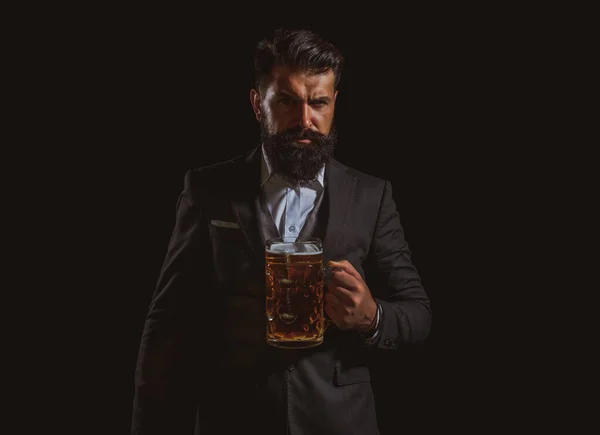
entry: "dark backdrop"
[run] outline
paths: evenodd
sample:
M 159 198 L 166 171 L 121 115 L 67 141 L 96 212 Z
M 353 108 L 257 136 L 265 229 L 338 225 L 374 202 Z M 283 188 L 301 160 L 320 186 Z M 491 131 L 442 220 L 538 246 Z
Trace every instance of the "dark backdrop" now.
M 54 89 L 68 108 L 69 120 L 61 119 L 73 147 L 66 190 L 76 212 L 68 218 L 75 237 L 78 284 L 76 308 L 68 310 L 79 320 L 69 325 L 76 337 L 70 344 L 80 356 L 70 367 L 80 380 L 81 410 L 71 412 L 85 427 L 84 433 L 127 434 L 133 393 L 133 371 L 144 320 L 174 222 L 176 201 L 187 169 L 216 162 L 243 153 L 257 144 L 258 130 L 249 101 L 254 43 L 277 25 L 307 26 L 322 33 L 342 49 L 348 60 L 335 110 L 340 141 L 335 157 L 358 169 L 391 180 L 403 227 L 433 307 L 433 328 L 427 344 L 411 361 L 413 372 L 400 378 L 394 370 L 402 361 L 392 360 L 381 375 L 380 398 L 396 393 L 400 399 L 380 405 L 386 427 L 391 422 L 429 429 L 442 421 L 446 428 L 476 427 L 493 421 L 499 425 L 496 390 L 511 380 L 506 344 L 516 338 L 502 333 L 506 325 L 493 317 L 507 308 L 499 282 L 504 279 L 509 259 L 497 253 L 515 240 L 506 225 L 510 211 L 504 205 L 529 137 L 518 132 L 532 90 L 521 92 L 531 81 L 527 43 L 514 35 L 516 23 L 510 27 L 485 15 L 476 21 L 439 12 L 386 20 L 346 21 L 329 17 L 316 21 L 275 21 L 222 24 L 219 30 L 209 29 L 210 19 L 142 10 L 122 16 L 116 13 L 106 20 L 80 20 L 74 32 L 65 32 L 66 45 L 56 51 L 65 61 L 58 75 L 66 90 Z M 521 411 L 512 409 L 505 417 L 511 418 Z M 85 357 L 76 349 L 86 343 Z

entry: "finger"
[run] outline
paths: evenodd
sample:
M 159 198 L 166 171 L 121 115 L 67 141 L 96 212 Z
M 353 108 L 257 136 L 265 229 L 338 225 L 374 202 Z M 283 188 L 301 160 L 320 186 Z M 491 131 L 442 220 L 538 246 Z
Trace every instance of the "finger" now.
M 327 315 L 331 320 L 335 320 L 340 316 L 339 311 L 342 304 L 340 300 L 334 294 L 327 292 L 324 296 L 325 301 L 324 306 L 324 310 Z
M 325 293 L 324 297 L 325 305 L 329 305 L 334 307 L 336 308 L 340 307 L 344 305 L 343 301 L 334 293 L 330 291 L 329 291 Z
M 335 284 L 346 288 L 351 291 L 355 291 L 358 290 L 360 282 L 353 276 L 342 270 L 338 269 L 332 272 L 332 276 L 331 281 Z
M 341 329 L 342 321 L 341 323 L 342 315 L 329 306 L 325 308 L 325 313 L 327 317 L 326 318 L 329 323 L 334 325 Z
M 332 260 L 328 262 L 328 265 L 332 268 L 336 269 L 340 269 L 357 279 L 362 280 L 361 276 L 351 263 L 346 260 L 336 261 Z
M 325 294 L 330 294 L 336 298 L 336 303 L 338 300 L 340 304 L 346 306 L 354 306 L 354 300 L 353 296 L 355 294 L 350 290 L 341 286 L 337 285 L 336 286 L 333 282 L 328 285 L 328 292 Z

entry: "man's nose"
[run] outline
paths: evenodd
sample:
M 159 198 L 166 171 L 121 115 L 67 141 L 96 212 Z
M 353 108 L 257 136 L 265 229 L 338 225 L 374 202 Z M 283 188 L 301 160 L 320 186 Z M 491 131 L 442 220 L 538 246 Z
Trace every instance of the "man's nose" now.
M 306 103 L 300 103 L 298 108 L 299 112 L 298 114 L 299 120 L 300 125 L 304 128 L 311 128 L 312 126 L 311 115 L 312 117 L 312 111 L 310 105 Z

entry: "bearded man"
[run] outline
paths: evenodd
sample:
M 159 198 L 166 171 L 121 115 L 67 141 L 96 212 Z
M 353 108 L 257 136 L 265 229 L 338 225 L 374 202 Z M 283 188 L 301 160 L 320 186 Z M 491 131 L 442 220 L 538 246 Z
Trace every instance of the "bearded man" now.
M 388 181 L 350 168 L 333 158 L 337 140 L 333 114 L 345 58 L 336 47 L 309 30 L 276 31 L 273 39 L 258 41 L 255 59 L 256 81 L 249 100 L 260 127 L 261 143 L 241 156 L 217 164 L 187 171 L 177 205 L 176 222 L 145 323 L 136 368 L 132 434 L 151 435 L 255 433 L 285 435 L 374 435 L 379 433 L 369 362 L 372 355 L 386 356 L 407 345 L 424 341 L 430 332 L 431 305 L 410 255 Z M 279 348 L 266 341 L 267 318 L 265 306 L 265 243 L 275 239 L 299 241 L 313 238 L 321 239 L 323 261 L 332 271 L 325 284 L 324 313 L 329 323 L 322 344 L 304 349 Z

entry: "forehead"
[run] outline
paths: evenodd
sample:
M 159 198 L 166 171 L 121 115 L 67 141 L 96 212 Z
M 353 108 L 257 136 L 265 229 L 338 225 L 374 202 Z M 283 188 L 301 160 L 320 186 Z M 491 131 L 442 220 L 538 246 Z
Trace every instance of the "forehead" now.
M 291 70 L 287 67 L 277 66 L 272 70 L 270 83 L 268 85 L 274 92 L 285 91 L 295 93 L 301 95 L 308 93 L 312 94 L 317 93 L 331 96 L 334 92 L 334 72 L 330 70 L 322 74 L 313 74 L 305 72 Z

